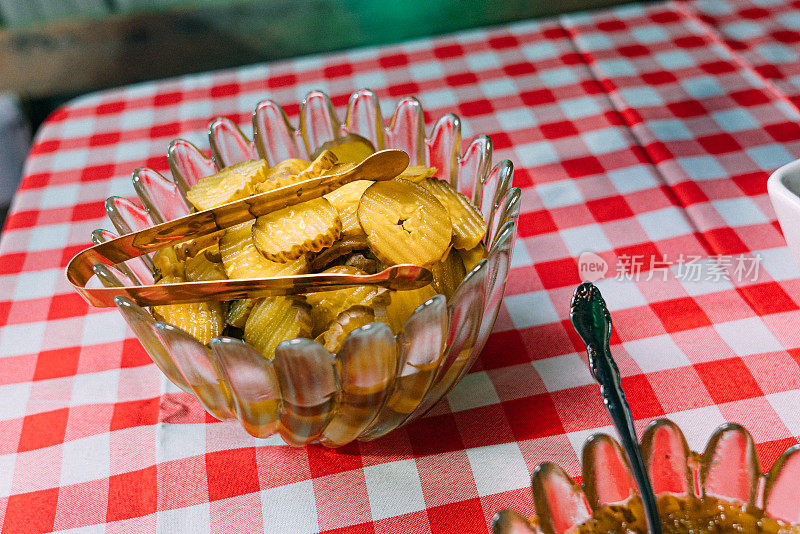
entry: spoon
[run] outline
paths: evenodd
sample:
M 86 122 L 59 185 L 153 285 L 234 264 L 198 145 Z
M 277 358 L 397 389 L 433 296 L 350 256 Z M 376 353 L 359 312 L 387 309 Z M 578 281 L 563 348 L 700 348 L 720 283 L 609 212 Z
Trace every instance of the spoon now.
M 609 343 L 612 326 L 610 314 L 598 288 L 589 282 L 584 282 L 575 290 L 570 307 L 570 318 L 573 326 L 586 346 L 589 359 L 591 373 L 600 386 L 600 392 L 607 410 L 620 437 L 623 448 L 627 454 L 642 501 L 649 532 L 656 534 L 661 534 L 662 530 L 655 498 L 638 442 L 630 409 L 621 385 L 621 379 L 618 368 L 611 354 Z

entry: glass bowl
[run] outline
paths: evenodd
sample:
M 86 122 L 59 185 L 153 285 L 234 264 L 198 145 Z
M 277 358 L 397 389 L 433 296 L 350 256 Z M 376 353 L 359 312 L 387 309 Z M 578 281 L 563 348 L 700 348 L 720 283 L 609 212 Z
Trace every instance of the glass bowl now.
M 249 434 L 263 438 L 279 433 L 286 443 L 298 447 L 314 441 L 333 448 L 356 440 L 372 440 L 423 415 L 463 377 L 480 353 L 495 322 L 507 279 L 520 203 L 520 191 L 512 186 L 513 165 L 507 159 L 492 167 L 492 142 L 485 134 L 473 139 L 462 156 L 460 118 L 449 113 L 437 121 L 426 138 L 421 104 L 411 96 L 400 101 L 388 126 L 383 121 L 377 96 L 367 89 L 351 94 L 344 123 L 339 122 L 329 98 L 323 92 L 311 91 L 301 105 L 299 129 L 292 126 L 280 106 L 269 100 L 258 103 L 253 113 L 254 140 L 249 140 L 229 118 L 218 118 L 209 123 L 210 159 L 191 143 L 180 138 L 170 143 L 167 156 L 172 180 L 147 167 L 135 170 L 131 181 L 143 207 L 118 196 L 106 200 L 107 212 L 118 233 L 124 234 L 188 214 L 191 208 L 184 194 L 196 181 L 222 168 L 250 158 L 266 158 L 271 165 L 291 157 L 307 159 L 324 143 L 355 133 L 370 140 L 377 149 L 398 148 L 408 152 L 411 164 L 437 166 L 440 178 L 446 179 L 475 203 L 487 223 L 485 242 L 487 255 L 468 273 L 450 300 L 438 294 L 415 309 L 397 336 L 384 323 L 371 323 L 350 333 L 338 355 L 332 354 L 312 339 L 288 339 L 278 347 L 274 360 L 269 360 L 241 340 L 217 336 L 206 346 L 175 326 L 155 320 L 149 312 L 126 298 L 117 298 L 118 308 L 157 366 L 179 388 L 196 396 L 210 415 L 222 420 L 237 419 Z M 104 285 L 153 283 L 152 259 L 144 256 L 116 266 L 95 265 L 95 274 Z M 97 244 L 116 236 L 107 230 L 94 230 L 92 237 Z
M 699 498 L 701 502 L 710 501 L 709 497 L 734 503 L 759 515 L 764 513 L 784 523 L 785 532 L 800 532 L 800 445 L 794 445 L 783 452 L 766 475 L 761 471 L 753 439 L 747 430 L 736 424 L 724 424 L 713 434 L 702 454 L 690 451 L 683 433 L 674 422 L 660 418 L 648 426 L 641 439 L 641 448 L 655 495 L 663 497 L 667 494 Z M 564 533 L 589 519 L 600 507 L 626 503 L 632 495 L 639 495 L 626 456 L 617 440 L 605 434 L 595 434 L 588 439 L 582 450 L 582 487 L 572 480 L 561 467 L 552 463 L 541 463 L 532 474 L 532 494 L 537 515 L 534 521 L 530 521 L 514 510 L 500 510 L 491 521 L 494 534 Z M 712 532 L 756 532 L 758 526 L 754 523 L 735 530 L 708 530 Z M 637 527 L 626 532 L 647 532 L 642 520 Z

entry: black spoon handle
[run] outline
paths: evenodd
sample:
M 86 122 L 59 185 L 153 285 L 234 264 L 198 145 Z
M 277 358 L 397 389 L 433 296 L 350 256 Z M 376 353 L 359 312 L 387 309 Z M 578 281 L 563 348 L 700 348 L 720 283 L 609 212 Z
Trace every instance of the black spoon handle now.
M 610 352 L 609 341 L 612 328 L 612 321 L 604 300 L 596 286 L 589 282 L 584 282 L 575 291 L 571 302 L 570 315 L 571 322 L 587 348 L 591 373 L 599 384 L 604 403 L 621 440 L 622 445 L 628 456 L 636 483 L 642 500 L 649 532 L 656 534 L 661 534 L 662 530 L 655 498 L 637 439 L 630 407 L 626 400 L 618 368 Z

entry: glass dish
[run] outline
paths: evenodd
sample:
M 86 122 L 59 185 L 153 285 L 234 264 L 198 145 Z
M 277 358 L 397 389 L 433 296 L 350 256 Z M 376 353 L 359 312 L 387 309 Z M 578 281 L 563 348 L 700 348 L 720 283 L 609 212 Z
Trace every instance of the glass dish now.
M 302 103 L 299 129 L 291 126 L 280 106 L 269 100 L 258 103 L 253 113 L 254 140 L 250 141 L 230 119 L 217 117 L 209 125 L 210 159 L 190 142 L 178 138 L 169 145 L 168 159 L 172 180 L 146 167 L 135 170 L 131 181 L 143 207 L 121 197 L 110 197 L 105 208 L 118 233 L 124 234 L 185 215 L 191 208 L 184 194 L 199 179 L 240 161 L 261 157 L 273 164 L 292 157 L 307 159 L 324 143 L 353 133 L 369 139 L 377 149 L 396 148 L 408 152 L 411 165 L 423 164 L 438 167 L 440 178 L 446 179 L 475 203 L 487 222 L 486 256 L 469 272 L 449 301 L 439 294 L 424 303 L 407 319 L 403 331 L 395 336 L 384 323 L 371 323 L 349 334 L 340 352 L 334 355 L 311 339 L 290 339 L 279 346 L 274 360 L 268 360 L 240 339 L 215 337 L 207 347 L 173 325 L 157 321 L 147 310 L 124 298 L 117 298 L 117 307 L 155 363 L 172 382 L 185 391 L 196 396 L 210 415 L 222 420 L 237 419 L 249 434 L 263 438 L 279 433 L 289 445 L 302 446 L 315 440 L 332 448 L 356 440 L 373 440 L 425 414 L 464 376 L 482 350 L 495 321 L 506 285 L 520 203 L 520 191 L 512 186 L 513 165 L 507 159 L 493 167 L 491 138 L 480 134 L 461 155 L 460 119 L 451 113 L 438 120 L 426 138 L 421 104 L 411 96 L 400 101 L 388 126 L 384 124 L 376 94 L 366 89 L 351 94 L 344 124 L 340 122 L 327 95 L 313 90 Z M 94 270 L 102 284 L 153 283 L 153 264 L 145 255 L 115 267 L 98 264 Z M 92 236 L 96 243 L 115 237 L 110 231 L 96 230 Z
M 784 451 L 766 475 L 761 471 L 753 439 L 747 430 L 736 424 L 724 424 L 712 436 L 702 454 L 690 451 L 683 433 L 676 424 L 666 419 L 659 419 L 651 423 L 642 435 L 641 448 L 655 495 L 695 496 L 702 500 L 711 497 L 749 506 L 789 525 L 800 525 L 800 445 L 795 445 Z M 573 481 L 561 467 L 552 463 L 541 463 L 534 471 L 531 484 L 534 504 L 537 514 L 536 521 L 530 522 L 521 514 L 512 510 L 500 510 L 491 521 L 494 534 L 525 534 L 534 533 L 561 534 L 586 521 L 602 506 L 624 504 L 633 495 L 638 494 L 626 456 L 616 440 L 605 434 L 595 434 L 588 439 L 582 450 L 582 487 Z M 755 526 L 744 525 L 738 532 L 755 532 Z

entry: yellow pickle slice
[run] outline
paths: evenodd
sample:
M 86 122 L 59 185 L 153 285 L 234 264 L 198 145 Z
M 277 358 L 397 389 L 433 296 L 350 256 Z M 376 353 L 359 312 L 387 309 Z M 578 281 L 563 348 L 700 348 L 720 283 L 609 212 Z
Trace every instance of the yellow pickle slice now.
M 311 337 L 311 321 L 307 305 L 299 297 L 271 297 L 257 300 L 251 310 L 244 326 L 244 340 L 255 348 L 268 359 L 274 358 L 274 352 L 277 345 L 286 340 L 301 337 Z
M 224 325 L 224 314 L 225 304 L 217 301 L 206 301 L 194 303 L 157 306 L 152 307 L 153 314 L 156 319 L 169 323 L 183 330 L 205 345 L 214 337 L 221 335 Z M 173 276 L 165 276 L 157 284 L 165 284 L 185 282 L 184 278 Z
M 262 193 L 295 183 L 319 177 L 334 167 L 337 162 L 336 156 L 331 151 L 327 150 L 319 155 L 315 160 L 308 164 L 302 160 L 287 160 L 275 166 L 278 167 L 285 165 L 274 173 L 269 180 L 263 180 L 255 186 L 254 193 Z M 291 165 L 286 163 L 286 161 L 294 161 Z M 291 174 L 290 173 L 300 168 L 298 172 Z
M 345 338 L 353 331 L 369 323 L 375 322 L 374 312 L 371 308 L 364 306 L 354 306 L 342 312 L 341 312 L 325 331 L 318 335 L 315 339 L 323 345 L 327 350 L 333 354 L 337 354 L 342 348 Z
M 314 292 L 306 294 L 306 302 L 311 306 L 312 334 L 318 335 L 328 327 L 340 313 L 354 306 L 371 306 L 374 298 L 386 290 L 376 286 L 357 286 L 338 290 Z M 349 266 L 336 266 L 322 271 L 326 273 L 337 273 L 354 275 L 366 273 L 356 268 Z
M 417 183 L 421 183 L 424 179 L 434 177 L 438 171 L 436 167 L 430 167 L 420 165 L 416 166 L 408 166 L 397 178 L 403 179 Z
M 256 247 L 252 235 L 253 220 L 239 225 L 229 228 L 219 241 L 220 256 L 227 276 L 232 279 L 284 276 L 307 273 L 308 269 L 308 262 L 305 256 L 292 261 L 281 263 L 270 261 L 261 254 Z
M 356 134 L 348 134 L 342 138 L 326 142 L 318 150 L 329 150 L 335 154 L 340 163 L 349 163 L 358 164 L 376 151 L 370 140 Z
M 388 291 L 375 298 L 373 304 L 376 320 L 388 324 L 394 333 L 398 334 L 403 331 L 405 321 L 419 306 L 437 294 L 432 284 L 418 289 L 403 291 Z
M 419 265 L 426 265 L 439 260 L 447 249 L 452 236 L 452 224 L 446 209 L 433 195 L 421 186 L 401 179 L 373 183 L 363 194 L 358 210 L 359 221 L 367 236 L 370 248 L 377 258 L 389 265 L 408 263 Z
M 221 261 L 212 261 L 209 258 L 219 257 L 219 247 L 215 245 L 204 250 L 200 253 L 192 257 L 185 260 L 185 277 L 187 281 L 201 281 L 224 280 L 228 278 Z
M 459 249 L 471 249 L 477 246 L 483 238 L 485 231 L 485 223 L 480 213 L 467 197 L 457 191 L 447 182 L 433 178 L 428 178 L 421 182 L 422 186 L 433 194 L 446 209 L 453 226 L 453 245 Z
M 462 259 L 466 272 L 470 272 L 478 263 L 482 259 L 486 256 L 486 249 L 482 242 L 475 247 L 467 250 L 458 250 L 456 251 Z
M 341 234 L 342 224 L 337 211 L 326 198 L 318 198 L 258 217 L 252 229 L 253 239 L 258 250 L 269 260 L 282 263 L 297 259 L 309 252 L 317 252 L 332 245 Z
M 186 197 L 198 210 L 204 210 L 247 197 L 253 194 L 255 185 L 266 179 L 268 168 L 266 160 L 249 160 L 232 165 L 221 170 L 216 174 L 202 178 L 188 191 Z
M 357 213 L 362 194 L 375 182 L 367 180 L 359 180 L 349 183 L 323 196 L 334 206 L 342 222 L 342 236 L 350 236 L 363 235 L 364 232 L 359 222 Z
M 427 266 L 432 272 L 434 279 L 432 284 L 435 291 L 443 295 L 449 300 L 453 295 L 466 274 L 464 263 L 460 255 L 452 248 L 442 260 Z

